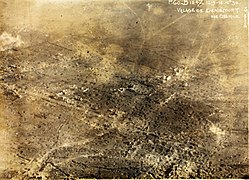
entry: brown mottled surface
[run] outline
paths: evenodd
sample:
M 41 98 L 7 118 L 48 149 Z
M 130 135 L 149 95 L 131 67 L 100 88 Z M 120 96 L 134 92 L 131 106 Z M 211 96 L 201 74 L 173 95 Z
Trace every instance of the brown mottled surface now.
M 62 179 L 95 178 L 248 178 L 248 43 L 247 30 L 243 28 L 243 19 L 235 20 L 214 20 L 205 14 L 195 14 L 181 15 L 165 1 L 59 1 L 28 1 L 0 0 L 0 31 L 2 35 L 0 47 L 0 140 L 1 144 L 0 157 L 0 179 Z

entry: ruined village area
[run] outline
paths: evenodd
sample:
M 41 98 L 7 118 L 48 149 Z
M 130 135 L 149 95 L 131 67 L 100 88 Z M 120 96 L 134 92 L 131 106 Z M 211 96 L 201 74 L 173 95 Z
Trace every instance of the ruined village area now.
M 8 0 L 0 0 L 0 175 L 0 179 L 12 179 L 19 180 L 40 179 L 44 180 L 96 178 L 142 179 L 183 178 L 208 178 L 249 178 L 248 153 L 248 40 L 247 29 L 243 27 L 244 19 L 213 19 L 203 13 L 178 13 L 173 6 L 162 0 L 124 0 L 120 1 L 82 0 L 24 0 L 20 1 Z M 190 3 L 189 8 L 195 6 Z

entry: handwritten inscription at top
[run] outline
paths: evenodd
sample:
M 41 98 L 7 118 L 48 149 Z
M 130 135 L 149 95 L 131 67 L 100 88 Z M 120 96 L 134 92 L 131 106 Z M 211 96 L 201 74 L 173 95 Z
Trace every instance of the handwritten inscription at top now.
M 247 19 L 248 21 L 247 14 L 247 7 L 243 7 L 241 0 L 168 0 L 168 4 L 175 7 L 175 9 L 178 13 L 182 14 L 187 13 L 191 13 L 206 14 L 210 16 L 210 18 L 215 19 L 244 19 L 244 27 L 247 28 Z
M 207 3 L 205 4 L 213 6 L 218 5 L 234 5 L 232 6 L 237 5 L 239 4 L 239 1 L 235 0 L 209 0 L 205 2 Z
M 183 5 L 181 6 L 193 5 L 202 6 L 200 5 L 204 4 L 204 0 L 170 0 L 168 1 L 170 5 L 179 5 L 177 6 Z
M 218 5 L 238 5 L 239 3 L 239 1 L 235 0 L 205 0 L 207 1 L 201 0 L 168 0 L 169 4 L 172 5 L 184 6 L 193 5 L 200 6 L 204 4 L 213 6 Z

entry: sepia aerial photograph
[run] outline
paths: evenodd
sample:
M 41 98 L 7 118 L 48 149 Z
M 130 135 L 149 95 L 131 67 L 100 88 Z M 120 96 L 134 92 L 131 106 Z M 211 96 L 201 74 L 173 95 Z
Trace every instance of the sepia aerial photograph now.
M 248 52 L 248 0 L 0 0 L 0 180 L 69 180 L 92 179 L 249 179 L 248 120 Z

